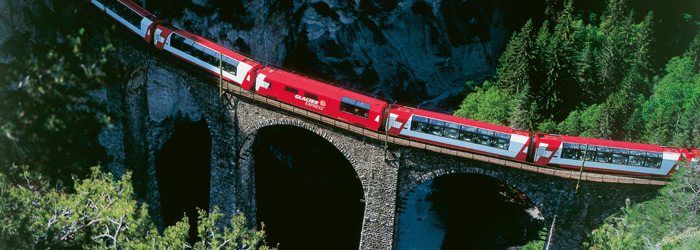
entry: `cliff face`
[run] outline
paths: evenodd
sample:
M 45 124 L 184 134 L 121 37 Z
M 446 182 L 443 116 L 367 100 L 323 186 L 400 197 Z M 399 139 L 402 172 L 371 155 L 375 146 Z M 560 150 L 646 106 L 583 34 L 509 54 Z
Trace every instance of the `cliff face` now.
M 517 23 L 525 13 L 515 1 L 507 0 L 488 1 L 484 0 L 462 1 L 457 0 L 443 1 L 436 0 L 376 1 L 361 0 L 349 1 L 330 0 L 312 1 L 289 0 L 285 1 L 266 0 L 246 1 L 204 1 L 199 0 L 178 4 L 147 2 L 146 6 L 160 17 L 178 26 L 211 39 L 228 47 L 244 53 L 265 63 L 290 69 L 375 95 L 404 103 L 443 107 L 451 106 L 448 97 L 460 94 L 466 81 L 481 81 L 494 73 L 495 64 L 512 28 L 507 23 Z M 537 8 L 537 4 L 528 4 L 529 8 Z

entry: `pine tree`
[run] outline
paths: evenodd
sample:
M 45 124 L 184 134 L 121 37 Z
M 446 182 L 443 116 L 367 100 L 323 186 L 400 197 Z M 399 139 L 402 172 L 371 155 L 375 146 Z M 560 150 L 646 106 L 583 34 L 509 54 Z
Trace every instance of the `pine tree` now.
M 520 32 L 514 33 L 507 45 L 505 50 L 499 59 L 499 65 L 497 69 L 498 85 L 506 90 L 511 94 L 518 93 L 526 85 L 530 85 L 532 69 L 531 65 L 532 61 L 532 41 L 533 23 L 529 19 L 521 29 Z
M 545 85 L 541 93 L 543 94 L 542 99 L 546 100 L 543 109 L 546 115 L 552 115 L 555 120 L 561 120 L 577 105 L 571 105 L 565 106 L 564 103 L 579 103 L 581 96 L 575 76 L 575 56 L 576 50 L 575 46 L 573 10 L 573 6 L 571 1 L 567 1 L 564 8 L 557 19 L 554 28 L 553 36 L 550 38 L 551 42 L 547 58 L 543 58 L 547 67 L 547 73 Z
M 597 59 L 598 68 L 601 82 L 602 92 L 607 94 L 615 92 L 619 89 L 621 82 L 624 78 L 624 74 L 628 72 L 629 68 L 629 57 L 632 53 L 633 46 L 630 37 L 633 36 L 631 29 L 633 12 L 627 12 L 627 6 L 624 0 L 610 0 L 607 6 L 606 13 L 603 17 L 600 26 L 601 31 L 605 35 L 605 39 L 602 43 L 601 49 Z
M 511 127 L 518 129 L 533 131 L 536 127 L 536 123 L 539 117 L 538 115 L 539 111 L 536 100 L 532 97 L 529 85 L 525 85 L 521 91 L 515 95 L 513 99 L 515 104 L 512 110 L 508 119 Z

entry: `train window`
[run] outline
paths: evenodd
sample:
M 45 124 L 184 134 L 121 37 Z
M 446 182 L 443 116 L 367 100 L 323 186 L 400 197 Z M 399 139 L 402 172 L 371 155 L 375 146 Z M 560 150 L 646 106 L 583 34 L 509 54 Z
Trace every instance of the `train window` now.
M 577 145 L 568 143 L 564 143 L 563 146 L 561 158 L 570 159 L 580 160 L 580 155 L 578 155 L 582 152 L 579 150 Z
M 459 131 L 453 128 L 445 128 L 444 133 L 445 137 L 452 139 L 459 139 Z
M 632 155 L 629 156 L 628 164 L 632 166 L 643 166 L 644 164 L 644 157 L 643 157 Z
M 429 123 L 430 125 L 429 130 L 431 134 L 438 136 L 443 136 L 443 127 L 445 124 L 445 122 L 437 120 L 430 119 Z
M 428 120 L 429 119 L 418 116 L 414 116 L 412 120 L 411 129 L 412 130 L 425 133 L 428 133 Z
M 284 90 L 286 91 L 294 94 L 298 94 L 298 90 L 294 88 L 288 86 L 284 86 Z
M 197 51 L 192 47 L 193 43 L 194 42 L 181 36 L 173 33 L 171 36 L 170 41 L 170 46 L 175 48 L 183 52 L 191 55 L 194 51 Z
M 459 134 L 460 125 L 448 122 L 447 124 L 446 122 L 446 126 L 444 129 L 444 136 L 451 139 L 459 139 Z
M 230 73 L 235 76 L 236 74 L 237 76 L 237 67 L 239 63 L 239 62 L 229 57 L 225 56 L 223 56 L 223 61 L 222 65 L 223 69 L 224 70 Z
M 610 159 L 612 158 L 608 157 L 608 153 L 600 151 L 597 151 L 596 154 L 595 161 L 597 162 L 606 163 L 610 161 L 612 160 Z
M 595 161 L 596 152 L 595 150 L 595 146 L 588 146 L 588 150 L 584 150 L 584 154 L 583 156 L 585 161 Z
M 304 97 L 314 100 L 318 101 L 318 96 L 310 93 L 304 93 Z
M 494 136 L 494 132 L 492 131 L 480 129 L 478 129 L 479 139 L 479 143 L 483 145 L 494 147 L 496 143 Z
M 368 118 L 370 106 L 369 104 L 365 103 L 346 97 L 342 97 L 340 107 L 341 111 L 343 111 L 354 115 L 360 117 L 364 118 Z
M 411 129 L 415 131 L 426 133 L 429 133 L 428 125 L 425 123 L 413 121 Z
M 627 163 L 627 155 L 625 155 L 618 153 L 613 153 L 612 156 L 612 162 L 613 164 L 626 165 Z
M 650 157 L 649 159 L 648 157 L 645 166 L 648 167 L 653 168 L 657 168 L 657 169 L 661 167 L 662 162 L 662 158 L 653 157 L 653 158 Z
M 109 1 L 109 3 L 106 3 L 106 7 L 131 24 L 137 29 L 141 29 L 141 22 L 143 19 L 143 17 L 131 9 L 120 2 L 116 1 Z
M 469 126 L 462 125 L 461 128 L 461 138 L 462 140 L 467 142 L 478 143 L 478 140 L 477 129 L 473 127 Z
M 497 132 L 495 133 L 497 142 L 496 143 L 496 147 L 502 149 L 508 149 L 508 148 L 510 144 L 511 135 L 510 134 L 500 133 Z

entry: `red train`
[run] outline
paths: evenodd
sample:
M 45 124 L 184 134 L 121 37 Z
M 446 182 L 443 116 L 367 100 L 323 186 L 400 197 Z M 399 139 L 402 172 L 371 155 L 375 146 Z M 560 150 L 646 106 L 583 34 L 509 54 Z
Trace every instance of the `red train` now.
M 129 0 L 90 0 L 91 3 L 150 44 L 198 67 L 225 80 L 239 85 L 244 89 L 314 112 L 376 131 L 385 131 L 394 136 L 451 148 L 536 164 L 614 173 L 668 177 L 684 158 L 696 165 L 700 159 L 700 149 L 682 149 L 653 145 L 538 133 L 532 134 L 526 131 L 409 107 L 389 104 L 385 101 L 354 92 L 283 70 L 265 66 L 249 58 L 189 32 L 163 24 L 151 13 Z

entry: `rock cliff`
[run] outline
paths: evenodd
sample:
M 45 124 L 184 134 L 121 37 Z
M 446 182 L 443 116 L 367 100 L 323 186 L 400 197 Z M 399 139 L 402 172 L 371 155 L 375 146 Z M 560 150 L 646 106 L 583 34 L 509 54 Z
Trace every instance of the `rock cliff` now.
M 461 100 L 465 82 L 470 81 L 480 82 L 493 74 L 498 56 L 513 29 L 522 23 L 528 9 L 542 9 L 542 3 L 521 3 L 509 0 L 488 1 L 484 0 L 459 1 L 419 0 L 394 1 L 366 0 L 345 1 L 331 0 L 302 1 L 298 0 L 216 1 L 196 0 L 175 4 L 147 1 L 146 6 L 160 17 L 178 26 L 211 39 L 228 47 L 244 53 L 262 62 L 296 71 L 391 100 L 415 105 L 419 104 L 448 110 Z

